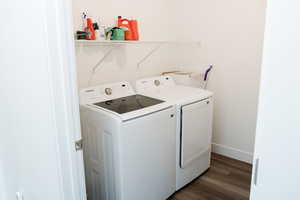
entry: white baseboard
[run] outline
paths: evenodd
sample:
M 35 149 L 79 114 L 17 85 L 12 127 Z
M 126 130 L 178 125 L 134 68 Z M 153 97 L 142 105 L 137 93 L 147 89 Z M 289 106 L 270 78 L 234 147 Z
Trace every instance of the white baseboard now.
M 253 154 L 248 152 L 247 152 L 237 149 L 223 145 L 214 143 L 212 143 L 212 152 L 219 154 L 235 159 L 245 162 L 249 163 L 251 164 L 253 160 Z

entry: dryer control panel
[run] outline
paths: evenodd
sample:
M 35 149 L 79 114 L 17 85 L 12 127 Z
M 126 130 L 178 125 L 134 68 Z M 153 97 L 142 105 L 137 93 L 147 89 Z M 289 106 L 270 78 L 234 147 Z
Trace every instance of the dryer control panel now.
M 138 80 L 136 83 L 136 87 L 137 91 L 142 92 L 157 90 L 164 88 L 162 89 L 164 89 L 168 87 L 172 87 L 176 85 L 172 77 L 170 76 L 156 76 L 158 77 L 154 77 Z

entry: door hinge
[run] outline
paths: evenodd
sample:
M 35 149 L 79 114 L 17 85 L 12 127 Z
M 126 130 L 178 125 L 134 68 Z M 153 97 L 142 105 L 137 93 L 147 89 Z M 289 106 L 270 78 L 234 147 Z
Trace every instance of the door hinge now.
M 75 142 L 75 147 L 76 151 L 79 151 L 83 149 L 83 139 L 81 139 L 76 141 Z
M 254 178 L 253 182 L 254 180 L 254 185 L 257 186 L 258 184 L 258 177 L 259 163 L 259 158 L 255 159 L 254 171 L 254 175 L 253 180 Z

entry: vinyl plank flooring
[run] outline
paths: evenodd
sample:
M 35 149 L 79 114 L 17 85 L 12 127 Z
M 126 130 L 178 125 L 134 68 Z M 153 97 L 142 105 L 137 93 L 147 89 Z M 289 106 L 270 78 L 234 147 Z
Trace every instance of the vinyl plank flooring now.
M 173 195 L 169 200 L 248 200 L 250 193 L 251 173 L 252 167 L 250 164 L 212 153 L 212 160 L 210 169 L 191 183 Z

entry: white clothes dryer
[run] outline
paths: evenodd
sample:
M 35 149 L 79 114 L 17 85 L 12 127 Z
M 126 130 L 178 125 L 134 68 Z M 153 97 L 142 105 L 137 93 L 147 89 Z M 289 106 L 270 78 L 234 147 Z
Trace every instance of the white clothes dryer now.
M 83 89 L 80 94 L 81 100 L 81 117 L 84 146 L 85 169 L 86 173 L 87 192 L 88 200 L 165 200 L 176 191 L 176 169 L 174 165 L 176 161 L 176 144 L 174 132 L 176 123 L 174 106 L 167 102 L 158 99 L 136 94 L 128 82 L 122 82 Z
M 176 166 L 176 190 L 178 190 L 199 176 L 210 167 L 211 147 L 212 130 L 213 110 L 213 93 L 209 91 L 198 88 L 189 87 L 176 84 L 171 76 L 158 76 L 160 77 L 155 77 L 138 80 L 136 83 L 136 89 L 138 93 L 152 97 L 164 100 L 176 106 Z

